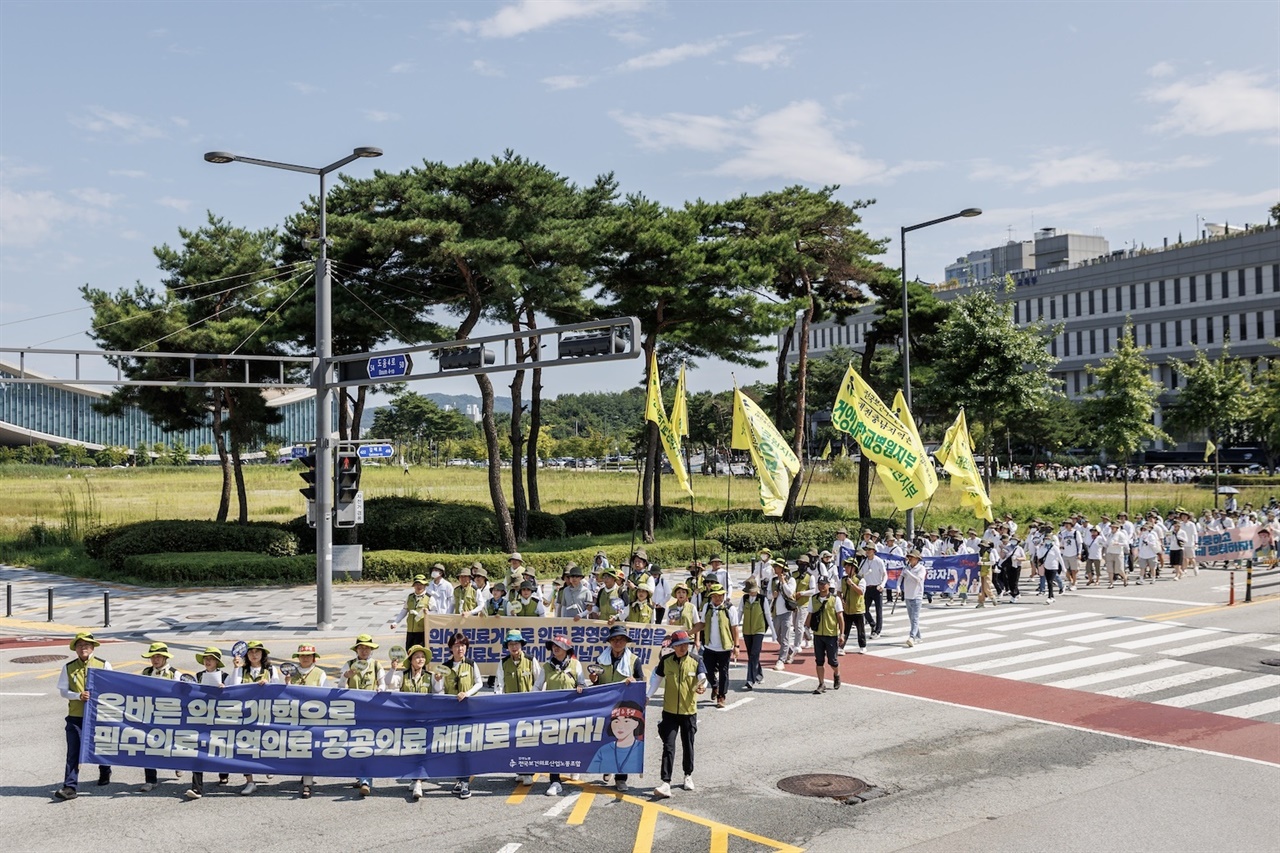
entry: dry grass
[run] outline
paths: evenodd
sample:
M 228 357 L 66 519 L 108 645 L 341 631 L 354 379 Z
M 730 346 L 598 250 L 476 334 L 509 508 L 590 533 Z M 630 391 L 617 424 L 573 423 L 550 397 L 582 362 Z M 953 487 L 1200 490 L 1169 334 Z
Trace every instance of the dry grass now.
M 76 471 L 36 466 L 0 465 L 0 483 L 7 498 L 0 513 L 0 538 L 9 539 L 37 524 L 63 526 L 69 518 L 76 518 L 80 527 L 156 519 L 212 519 L 216 512 L 221 479 L 214 468 L 159 468 L 120 470 L 83 469 Z M 1036 516 L 1056 518 L 1078 509 L 1093 518 L 1122 508 L 1122 484 L 995 484 L 992 495 L 997 512 L 1011 511 L 1018 520 Z M 366 468 L 362 483 L 366 496 L 401 495 L 488 505 L 487 474 L 481 469 L 415 467 L 406 475 L 397 467 Z M 559 513 L 576 507 L 635 503 L 638 477 L 633 473 L 543 470 L 539 478 L 543 510 Z M 298 472 L 287 466 L 254 466 L 244 469 L 252 520 L 286 520 L 304 512 Z M 700 511 L 758 507 L 758 494 L 753 480 L 694 476 L 695 507 Z M 1130 511 L 1179 505 L 1195 511 L 1214 504 L 1211 490 L 1192 486 L 1130 485 Z M 853 481 L 839 481 L 819 472 L 808 485 L 805 503 L 835 508 L 848 518 L 856 515 L 856 487 Z M 930 505 L 917 512 L 918 524 L 961 523 L 972 516 L 958 505 L 958 493 L 944 482 Z M 688 506 L 688 500 L 672 476 L 667 476 L 662 485 L 665 505 Z M 1242 489 L 1238 502 L 1262 505 L 1275 488 Z M 872 493 L 875 516 L 892 517 L 894 509 L 878 486 Z M 510 498 L 510 471 L 503 471 L 504 488 Z

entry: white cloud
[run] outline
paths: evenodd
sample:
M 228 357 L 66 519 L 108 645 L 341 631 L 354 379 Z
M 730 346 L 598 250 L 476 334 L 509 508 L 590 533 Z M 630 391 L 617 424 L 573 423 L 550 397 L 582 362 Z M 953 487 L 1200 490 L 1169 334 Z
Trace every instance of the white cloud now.
M 391 74 L 402 74 L 412 72 L 415 68 L 414 62 L 404 61 L 393 64 L 388 70 Z
M 1280 128 L 1280 91 L 1265 74 L 1237 71 L 1222 71 L 1209 78 L 1187 78 L 1147 92 L 1146 100 L 1169 106 L 1170 110 L 1153 128 L 1157 132 L 1172 132 L 1178 135 L 1216 136 L 1229 133 L 1261 133 L 1275 135 Z
M 401 117 L 399 113 L 377 110 L 365 110 L 364 114 L 367 120 L 377 123 L 393 121 L 398 121 Z
M 764 69 L 775 67 L 784 67 L 790 64 L 790 58 L 787 52 L 790 43 L 796 40 L 799 36 L 783 36 L 764 43 L 745 46 L 738 51 L 734 56 L 735 61 L 746 64 L 756 65 Z
M 1175 67 L 1170 63 L 1166 61 L 1160 61 L 1153 65 L 1147 69 L 1147 74 L 1154 78 L 1161 78 L 1171 76 L 1175 73 Z
M 100 208 L 108 208 L 114 205 L 122 196 L 91 188 L 70 189 L 70 195 L 87 205 Z
M 819 103 L 810 100 L 794 102 L 776 111 L 758 115 L 752 110 L 740 110 L 727 116 L 705 116 L 674 113 L 653 117 L 617 112 L 610 115 L 643 147 L 658 150 L 681 148 L 726 155 L 711 171 L 716 174 L 754 180 L 776 178 L 819 183 L 858 183 L 881 182 L 907 172 L 936 168 L 939 164 L 925 161 L 904 162 L 894 166 L 863 155 L 858 145 L 841 140 L 835 133 L 838 123 L 828 117 Z
M 544 84 L 552 91 L 559 91 L 584 87 L 590 83 L 592 78 L 586 76 L 576 75 L 558 75 L 544 78 L 540 81 Z
M 690 59 L 709 55 L 721 49 L 728 43 L 726 39 L 718 38 L 699 42 L 687 43 L 672 47 L 664 48 L 628 59 L 619 66 L 619 70 L 628 71 L 645 70 L 667 66 Z
M 0 185 L 0 245 L 8 247 L 31 247 L 55 235 L 60 227 L 67 225 L 97 224 L 105 221 L 107 216 L 101 209 L 70 203 L 57 197 L 53 192 L 45 190 L 19 191 Z
M 134 179 L 140 179 L 148 177 L 148 173 L 142 170 L 120 169 L 113 169 L 108 172 L 109 175 L 115 177 L 122 177 Z
M 1055 148 L 1039 154 L 1026 168 L 1012 168 L 985 160 L 976 162 L 970 174 L 971 180 L 986 181 L 997 180 L 1009 183 L 1027 184 L 1029 189 L 1058 187 L 1068 185 L 1135 180 L 1155 174 L 1204 167 L 1212 163 L 1212 159 L 1186 155 L 1165 161 L 1127 161 L 1115 159 L 1100 151 L 1071 154 Z
M 634 30 L 628 29 L 610 31 L 609 35 L 617 41 L 623 44 L 631 46 L 637 46 L 647 43 L 648 39 L 645 35 Z
M 9 181 L 40 175 L 47 171 L 44 167 L 25 163 L 10 156 L 0 155 L 0 180 Z
M 503 7 L 491 17 L 480 21 L 460 21 L 454 26 L 464 32 L 473 32 L 488 38 L 506 38 L 518 36 L 566 21 L 586 19 L 637 11 L 649 4 L 644 0 L 518 0 Z
M 290 81 L 288 85 L 303 95 L 310 95 L 322 93 L 324 90 L 317 86 L 303 82 L 295 81 Z
M 472 60 L 471 67 L 474 72 L 482 76 L 491 77 L 504 77 L 504 72 L 500 67 L 482 59 Z
M 122 112 L 109 110 L 99 106 L 91 106 L 81 115 L 69 117 L 74 126 L 93 133 L 104 134 L 113 133 L 121 135 L 129 141 L 162 138 L 166 135 L 157 124 L 148 119 Z
M 1130 232 L 1136 223 L 1167 222 L 1174 218 L 1185 219 L 1188 231 L 1193 230 L 1192 215 L 1197 212 L 1210 221 L 1227 220 L 1234 224 L 1262 223 L 1280 191 L 1280 185 L 1252 193 L 1242 193 L 1213 189 L 1199 189 L 1180 191 L 1153 190 L 1137 188 L 1118 193 L 1085 195 L 1079 198 L 1046 204 L 1038 200 L 1033 207 L 984 208 L 983 220 L 1001 222 L 1027 221 L 1033 214 L 1036 222 L 1054 223 L 1061 229 L 1091 232 L 1095 229 L 1121 234 Z
M 190 123 L 189 119 L 179 116 L 174 116 L 169 119 L 173 124 L 181 128 L 185 128 L 189 127 Z
M 156 204 L 182 212 L 189 210 L 192 204 L 191 200 L 165 196 L 155 200 Z

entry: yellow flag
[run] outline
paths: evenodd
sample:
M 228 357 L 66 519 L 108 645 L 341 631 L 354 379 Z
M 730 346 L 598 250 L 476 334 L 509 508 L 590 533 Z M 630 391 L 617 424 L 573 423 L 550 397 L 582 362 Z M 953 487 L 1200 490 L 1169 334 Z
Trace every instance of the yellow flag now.
M 830 440 L 828 440 L 820 456 L 820 458 L 824 460 L 828 460 L 831 456 L 832 449 L 832 445 Z
M 783 515 L 792 479 L 800 470 L 800 462 L 764 412 L 754 402 L 735 387 L 733 424 L 731 446 L 735 449 L 748 449 L 760 483 L 761 504 L 765 516 L 778 517 Z
M 927 454 L 912 416 L 907 406 L 903 391 L 900 389 L 895 396 L 892 408 L 892 412 L 904 425 L 914 441 L 914 446 L 921 458 L 921 479 L 926 495 L 931 497 L 938 485 L 937 476 L 932 463 Z
M 689 494 L 693 494 L 682 458 L 679 438 L 665 412 L 661 395 L 655 350 L 651 355 L 646 406 L 646 420 L 656 424 L 664 449 L 681 488 Z
M 933 471 L 916 434 L 888 408 L 850 365 L 842 382 L 832 413 L 833 427 L 847 434 L 861 446 L 866 457 L 877 464 L 878 472 L 896 506 L 904 510 L 914 507 L 931 495 L 937 486 L 935 476 L 929 488 L 927 474 Z
M 841 454 L 842 458 L 849 458 L 849 451 L 847 442 L 842 442 L 841 450 Z
M 960 410 L 956 420 L 946 433 L 941 446 L 935 455 L 939 462 L 953 477 L 953 487 L 964 490 L 960 504 L 972 508 L 975 517 L 993 521 L 992 504 L 986 492 L 972 452 L 972 446 L 964 410 Z
M 1216 445 L 1210 440 L 1206 442 L 1204 457 L 1204 461 L 1207 463 L 1216 451 Z
M 679 372 L 673 404 L 669 419 L 676 435 L 683 437 L 689 435 L 689 431 L 685 375 L 685 366 L 682 362 Z

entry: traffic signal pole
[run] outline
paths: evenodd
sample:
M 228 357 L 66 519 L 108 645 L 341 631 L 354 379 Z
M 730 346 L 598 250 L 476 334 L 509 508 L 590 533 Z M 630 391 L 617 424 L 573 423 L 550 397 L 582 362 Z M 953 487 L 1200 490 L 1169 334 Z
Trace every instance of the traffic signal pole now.
M 321 631 L 332 629 L 332 584 L 334 493 L 334 481 L 331 410 L 333 393 L 329 380 L 332 353 L 332 294 L 327 253 L 327 210 L 325 181 L 326 171 L 319 171 L 320 186 L 319 201 L 319 250 L 315 275 L 315 317 L 316 363 L 312 372 L 316 403 L 316 530 L 316 574 L 317 582 L 316 627 Z

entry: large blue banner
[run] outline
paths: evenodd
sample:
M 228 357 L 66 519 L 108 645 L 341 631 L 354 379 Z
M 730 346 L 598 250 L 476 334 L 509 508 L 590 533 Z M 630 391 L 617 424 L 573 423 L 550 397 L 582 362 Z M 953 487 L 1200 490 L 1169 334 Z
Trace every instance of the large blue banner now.
M 973 590 L 975 595 L 979 587 L 978 555 L 973 554 L 925 557 L 920 560 L 926 569 L 925 592 L 931 595 L 964 595 Z M 897 590 L 900 585 L 899 580 L 906 559 L 885 551 L 877 551 L 877 555 L 885 561 L 888 570 L 886 588 Z
M 644 684 L 614 684 L 575 690 L 502 695 L 478 694 L 461 701 L 456 696 L 268 685 L 209 686 L 91 668 L 87 688 L 91 695 L 85 710 L 81 763 L 226 773 L 409 778 L 440 778 L 492 773 L 581 773 L 624 760 L 628 772 L 642 772 L 645 695 Z

